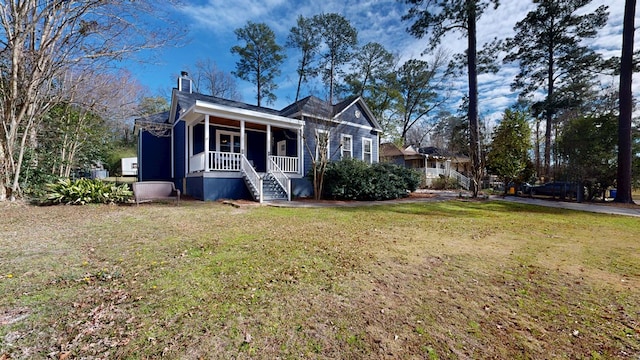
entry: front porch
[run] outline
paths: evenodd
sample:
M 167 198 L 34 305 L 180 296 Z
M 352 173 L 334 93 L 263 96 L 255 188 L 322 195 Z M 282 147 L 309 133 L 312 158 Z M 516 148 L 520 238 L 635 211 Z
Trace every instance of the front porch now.
M 240 191 L 238 178 L 244 182 L 246 189 L 253 199 L 260 202 L 273 199 L 291 199 L 291 178 L 302 178 L 304 173 L 303 138 L 303 124 L 299 120 L 247 110 L 230 112 L 226 108 L 213 104 L 196 102 L 195 106 L 187 111 L 182 118 L 185 122 L 185 179 L 193 179 L 185 183 L 188 192 L 195 194 L 197 198 L 208 199 L 206 195 L 211 190 L 204 187 L 230 186 L 230 190 L 222 193 L 229 198 L 243 198 L 247 191 Z M 213 179 L 218 178 L 227 180 L 215 181 L 193 181 L 194 178 Z

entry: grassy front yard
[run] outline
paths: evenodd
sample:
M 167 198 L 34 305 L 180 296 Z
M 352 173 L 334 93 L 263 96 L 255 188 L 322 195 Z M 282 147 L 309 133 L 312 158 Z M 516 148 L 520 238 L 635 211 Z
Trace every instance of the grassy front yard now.
M 354 208 L 284 209 L 267 207 L 235 208 L 214 203 L 186 202 L 179 207 L 168 204 L 133 206 L 36 207 L 2 204 L 0 222 L 0 359 L 147 358 L 330 359 L 569 358 L 573 359 L 638 358 L 640 351 L 640 220 L 504 203 L 451 201 L 447 202 Z

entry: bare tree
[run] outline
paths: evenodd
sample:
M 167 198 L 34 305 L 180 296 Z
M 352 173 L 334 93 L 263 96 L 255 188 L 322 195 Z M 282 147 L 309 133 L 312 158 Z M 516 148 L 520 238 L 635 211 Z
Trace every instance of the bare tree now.
M 328 165 L 331 160 L 343 146 L 337 136 L 344 125 L 339 121 L 333 120 L 333 107 L 329 102 L 313 97 L 309 97 L 300 101 L 299 113 L 307 125 L 305 126 L 304 145 L 311 160 L 311 173 L 314 195 L 314 199 L 318 200 L 321 199 L 324 186 L 324 176 Z
M 59 101 L 48 113 L 48 118 L 42 125 L 44 132 L 38 138 L 38 153 L 46 152 L 49 157 L 52 176 L 69 177 L 73 169 L 79 167 L 81 159 L 89 160 L 97 160 L 105 142 L 115 134 L 127 143 L 132 132 L 131 117 L 135 115 L 139 105 L 138 97 L 142 92 L 142 88 L 125 70 L 117 73 L 67 73 L 58 84 L 60 93 Z
M 219 69 L 215 62 L 209 58 L 197 60 L 195 64 L 195 72 L 193 75 L 194 84 L 197 92 L 201 92 L 205 91 L 210 95 L 227 99 L 240 101 L 242 100 L 242 96 L 238 90 L 236 80 L 231 74 Z
M 176 39 L 180 33 L 175 31 L 176 27 L 157 24 L 164 17 L 160 14 L 161 4 L 145 0 L 133 2 L 124 0 L 60 1 L 48 1 L 27 0 L 18 2 L 3 2 L 0 6 L 0 43 L 3 49 L 0 53 L 0 109 L 2 116 L 0 131 L 0 201 L 20 195 L 19 182 L 25 151 L 32 144 L 27 140 L 36 138 L 38 130 L 37 124 L 45 113 L 58 101 L 57 83 L 68 69 L 97 68 L 113 60 L 119 60 L 137 51 L 161 46 Z

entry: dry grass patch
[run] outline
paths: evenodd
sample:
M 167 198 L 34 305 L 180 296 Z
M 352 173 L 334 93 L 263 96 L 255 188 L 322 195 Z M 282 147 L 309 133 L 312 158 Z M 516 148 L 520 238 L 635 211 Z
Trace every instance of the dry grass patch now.
M 512 358 L 632 358 L 640 353 L 640 243 L 636 240 L 640 225 L 637 219 L 575 212 L 505 203 L 451 201 L 438 203 L 328 209 L 235 208 L 212 203 L 186 202 L 182 205 L 51 207 L 7 206 L 0 221 L 0 357 L 23 358 L 248 358 L 387 359 Z

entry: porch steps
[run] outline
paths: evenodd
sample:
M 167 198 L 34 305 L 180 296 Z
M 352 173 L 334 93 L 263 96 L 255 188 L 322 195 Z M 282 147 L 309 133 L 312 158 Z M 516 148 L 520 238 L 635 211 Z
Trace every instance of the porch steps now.
M 275 179 L 272 174 L 268 173 L 263 176 L 263 201 L 284 200 L 288 199 L 286 192 Z
M 260 175 L 263 180 L 263 201 L 286 200 L 288 199 L 286 192 L 279 184 L 271 173 L 261 173 Z M 259 191 L 245 176 L 245 182 L 254 199 L 254 200 L 258 201 L 260 196 Z

